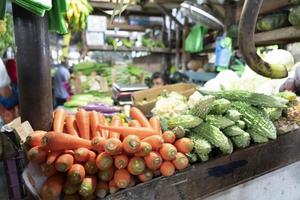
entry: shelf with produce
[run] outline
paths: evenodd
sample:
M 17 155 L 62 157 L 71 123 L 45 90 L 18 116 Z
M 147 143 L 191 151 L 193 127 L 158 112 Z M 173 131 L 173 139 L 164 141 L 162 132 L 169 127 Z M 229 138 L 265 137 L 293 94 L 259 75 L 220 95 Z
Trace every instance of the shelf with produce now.
M 116 23 L 114 24 L 109 23 L 108 22 L 107 29 L 111 30 L 113 29 L 117 29 L 127 31 L 146 32 L 145 31 L 147 28 L 151 29 L 157 27 L 161 27 L 161 25 L 153 25 L 145 26 L 137 25 L 121 24 Z
M 87 47 L 90 51 L 114 51 L 118 52 L 119 51 L 127 52 L 136 51 L 144 52 L 159 53 L 163 53 L 167 54 L 171 53 L 175 53 L 175 51 L 174 50 L 170 51 L 170 49 L 166 48 L 155 48 L 151 50 L 149 48 L 143 47 L 138 47 L 128 48 L 123 46 L 121 47 L 117 47 L 115 50 L 113 46 L 109 45 L 99 45 L 91 46 L 91 45 Z
M 290 27 L 286 27 L 269 31 L 257 33 L 255 35 L 255 40 L 256 46 L 261 46 L 279 44 L 285 44 L 293 42 L 300 41 L 300 28 L 299 28 L 291 26 Z M 213 52 L 215 49 L 215 43 L 212 43 L 205 45 L 203 52 Z M 239 44 L 234 44 L 235 48 L 237 48 Z

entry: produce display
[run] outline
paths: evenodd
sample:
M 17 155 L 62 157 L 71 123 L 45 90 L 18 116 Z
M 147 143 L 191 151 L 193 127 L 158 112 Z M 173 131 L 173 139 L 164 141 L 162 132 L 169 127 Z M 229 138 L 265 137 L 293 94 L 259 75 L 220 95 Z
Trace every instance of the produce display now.
M 226 154 L 231 154 L 234 149 L 239 149 L 248 147 L 251 143 L 263 143 L 276 139 L 278 134 L 286 133 L 292 130 L 297 129 L 299 121 L 299 104 L 296 99 L 296 95 L 291 92 L 283 92 L 273 96 L 245 91 L 237 90 L 231 90 L 211 91 L 200 89 L 199 92 L 195 92 L 188 100 L 185 97 L 173 92 L 158 98 L 156 105 L 152 111 L 153 114 L 160 117 L 162 122 L 162 128 L 165 130 L 172 130 L 176 134 L 190 138 L 194 144 L 194 148 L 192 152 L 187 155 L 192 163 L 197 162 L 197 160 L 206 161 L 212 156 L 219 152 Z M 171 95 L 176 96 L 175 100 L 169 97 L 169 104 L 173 104 L 177 99 L 181 99 L 181 107 L 186 108 L 177 111 L 175 116 L 168 106 L 161 106 L 161 101 Z
M 87 111 L 81 108 L 73 115 L 68 113 L 63 109 L 57 109 L 54 113 L 53 131 L 48 132 L 42 131 L 36 131 L 26 138 L 26 143 L 29 147 L 27 153 L 28 160 L 39 165 L 42 172 L 47 178 L 38 192 L 43 199 L 57 199 L 62 196 L 65 199 L 91 199 L 102 198 L 109 194 L 115 193 L 120 189 L 132 187 L 137 184 L 151 180 L 154 176 L 171 176 L 177 171 L 187 168 L 189 165 L 190 152 L 193 150 L 194 144 L 191 139 L 179 135 L 179 130 L 170 131 L 170 130 L 162 132 L 159 117 L 153 117 L 148 120 L 139 109 L 132 107 L 130 111 L 131 120 L 127 121 L 119 115 L 115 115 L 111 118 L 106 118 L 101 112 L 91 111 Z M 210 148 L 209 143 L 203 144 L 196 138 L 198 152 L 207 147 L 201 145 L 206 145 Z M 194 119 L 198 122 L 186 127 L 193 127 L 199 125 L 199 119 Z M 205 149 L 203 156 L 210 151 Z M 186 124 L 190 123 L 186 117 Z

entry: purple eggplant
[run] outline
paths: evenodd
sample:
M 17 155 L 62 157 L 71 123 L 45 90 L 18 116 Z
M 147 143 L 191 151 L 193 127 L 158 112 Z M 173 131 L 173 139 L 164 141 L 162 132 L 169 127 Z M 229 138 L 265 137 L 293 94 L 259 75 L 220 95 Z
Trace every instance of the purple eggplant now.
M 117 107 L 106 105 L 108 104 L 98 103 L 91 103 L 93 104 L 89 104 L 85 106 L 82 106 L 82 108 L 88 111 L 95 111 L 103 113 L 115 113 L 120 112 L 121 109 Z

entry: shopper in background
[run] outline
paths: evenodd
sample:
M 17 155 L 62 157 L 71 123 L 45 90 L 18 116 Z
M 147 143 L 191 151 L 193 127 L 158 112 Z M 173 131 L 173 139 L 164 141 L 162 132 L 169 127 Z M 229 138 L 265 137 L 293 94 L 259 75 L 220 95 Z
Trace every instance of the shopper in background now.
M 54 96 L 56 100 L 56 107 L 59 106 L 61 106 L 66 102 L 69 95 L 67 87 L 69 85 L 70 73 L 65 64 L 66 63 L 62 63 L 57 66 L 57 68 L 54 79 Z
M 8 123 L 18 116 L 18 91 L 16 86 L 12 83 L 11 82 L 9 75 L 7 72 L 6 68 L 1 58 L 0 59 L 0 117 L 3 119 L 4 123 Z
M 152 87 L 155 88 L 163 86 L 167 83 L 166 82 L 162 73 L 158 72 L 154 72 L 156 73 L 153 73 L 151 80 L 152 78 Z

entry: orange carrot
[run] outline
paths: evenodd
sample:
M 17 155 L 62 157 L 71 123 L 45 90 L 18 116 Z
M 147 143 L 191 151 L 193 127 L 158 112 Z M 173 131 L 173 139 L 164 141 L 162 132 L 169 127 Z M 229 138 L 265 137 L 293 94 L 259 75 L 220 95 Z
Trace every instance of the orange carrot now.
M 64 185 L 64 193 L 68 195 L 71 195 L 77 193 L 77 192 L 79 188 L 80 184 L 74 184 L 67 180 Z
M 129 184 L 131 179 L 131 176 L 127 170 L 123 169 L 119 169 L 115 171 L 114 176 L 114 181 L 117 187 L 121 188 L 125 188 L 128 187 Z
M 48 177 L 55 175 L 57 172 L 55 168 L 54 164 L 49 164 L 49 165 L 46 163 L 44 163 L 40 165 L 41 170 L 42 174 Z
M 68 115 L 66 118 L 66 124 L 64 125 L 66 125 L 65 129 L 66 127 L 66 132 L 71 135 L 79 137 L 77 136 L 79 136 L 78 132 L 78 128 L 76 123 L 76 119 L 74 115 Z
M 97 137 L 93 138 L 91 142 L 92 146 L 92 149 L 98 152 L 99 153 L 100 153 L 104 151 L 104 146 L 106 139 L 102 137 Z
M 161 166 L 160 169 L 161 174 L 164 176 L 172 176 L 175 172 L 175 166 L 171 163 L 173 162 L 168 161 L 164 161 Z
M 110 167 L 109 169 L 103 170 L 98 171 L 98 175 L 97 173 L 99 179 L 102 181 L 109 181 L 113 179 L 114 173 L 114 167 Z
M 122 126 L 122 121 L 120 117 L 116 115 L 112 117 L 111 126 L 118 127 L 118 126 Z M 112 131 L 110 131 L 109 134 L 109 138 L 115 138 L 120 139 L 120 134 L 116 132 Z
M 151 128 L 151 126 L 149 122 L 145 116 L 142 112 L 142 111 L 135 107 L 132 107 L 130 110 L 130 117 L 135 120 L 139 121 L 139 123 L 143 126 L 141 127 Z
M 159 150 L 162 146 L 164 141 L 163 140 L 162 136 L 158 135 L 152 135 L 154 136 L 150 136 L 142 140 L 144 142 L 150 143 L 149 144 L 153 147 L 151 148 L 155 151 Z
M 105 152 L 109 153 L 111 155 L 116 155 L 121 153 L 122 151 L 122 147 L 123 145 L 121 141 L 117 138 L 113 137 L 114 138 L 110 138 L 106 140 L 104 146 Z
M 187 168 L 189 163 L 188 158 L 183 154 L 179 152 L 178 152 L 176 156 L 175 160 L 172 161 L 172 162 L 176 169 L 181 170 Z
M 115 180 L 111 180 L 109 183 L 109 190 L 110 194 L 113 194 L 117 192 L 120 188 L 118 188 L 114 181 Z
M 128 156 L 126 154 L 123 154 L 115 156 L 114 161 L 114 166 L 118 169 L 122 169 L 127 167 L 128 163 Z
M 136 120 L 132 120 L 128 122 L 129 127 L 142 127 L 140 123 L 138 123 L 140 122 Z
M 174 160 L 176 156 L 177 152 L 177 150 L 175 146 L 171 144 L 167 143 L 164 143 L 160 149 L 160 151 L 159 149 L 160 154 L 164 160 L 169 161 Z
M 36 147 L 32 147 L 27 153 L 27 156 L 28 160 L 34 163 L 40 163 L 45 162 L 47 156 L 47 152 L 40 147 L 38 146 L 34 146 Z
M 129 172 L 133 175 L 138 175 L 142 173 L 143 173 L 143 172 L 145 168 L 145 163 L 143 159 L 138 157 L 134 157 L 132 158 L 131 158 L 128 164 L 128 167 L 127 168 Z
M 74 162 L 74 159 L 72 155 L 68 154 L 64 154 L 60 155 L 56 160 L 55 163 L 55 167 L 57 171 L 61 172 L 65 172 L 69 170 L 72 166 Z
M 103 152 L 99 154 L 96 159 L 96 164 L 99 170 L 105 170 L 111 168 L 113 164 L 113 159 L 108 153 L 104 152 Z
M 81 196 L 86 197 L 90 196 L 95 192 L 96 188 L 96 177 L 94 176 L 88 176 L 86 177 L 85 177 L 80 185 L 79 190 L 80 191 L 78 191 Z
M 51 151 L 53 152 L 49 152 L 47 157 L 46 164 L 51 165 L 53 163 L 54 163 L 58 156 L 62 154 L 64 152 L 62 151 Z
M 97 127 L 100 123 L 99 117 L 97 112 L 96 111 L 92 111 L 90 112 L 89 113 L 90 122 L 91 130 L 91 134 L 92 132 L 91 136 L 93 136 L 90 138 L 93 138 L 101 136 L 100 132 L 101 131 L 97 130 Z
M 123 148 L 125 152 L 130 154 L 133 153 L 137 152 L 139 150 L 141 143 L 141 142 L 138 136 L 134 135 L 130 135 L 126 137 L 125 137 L 123 141 Z
M 70 195 L 64 195 L 64 198 L 62 199 L 67 200 L 81 200 L 81 198 L 79 194 L 77 193 Z
M 67 114 L 65 110 L 61 108 L 59 108 L 55 110 L 54 114 L 53 127 L 53 131 L 61 133 L 63 132 L 65 117 L 66 119 Z
M 62 191 L 65 179 L 63 175 L 61 174 L 56 174 L 56 175 L 49 177 L 44 183 L 41 189 L 40 193 L 43 200 L 54 200 L 58 199 Z
M 96 188 L 96 196 L 99 198 L 103 198 L 107 195 L 108 191 L 108 183 L 106 182 L 98 182 Z
M 176 136 L 174 132 L 170 131 L 165 131 L 162 135 L 163 139 L 165 143 L 169 143 L 173 144 L 175 142 L 176 138 Z
M 90 123 L 89 116 L 88 112 L 83 109 L 79 109 L 75 115 L 76 119 L 77 126 L 79 130 L 79 134 L 81 138 L 89 140 L 90 138 Z
M 69 170 L 67 174 L 67 178 L 70 183 L 74 184 L 78 184 L 82 182 L 84 178 L 86 173 L 85 174 L 85 170 L 84 167 L 80 164 L 73 164 Z
M 44 131 L 34 131 L 32 134 L 26 137 L 26 143 L 32 147 L 37 146 L 41 146 L 42 142 L 42 140 L 43 136 L 47 133 Z
M 96 174 L 98 169 L 97 170 L 96 161 L 96 153 L 92 151 L 90 151 L 89 154 L 89 158 L 88 160 L 84 165 L 85 170 L 88 175 L 92 175 Z
M 143 173 L 139 175 L 138 176 L 139 180 L 143 182 L 146 182 L 152 179 L 153 177 L 153 172 L 151 170 L 147 169 L 145 169 Z
M 140 148 L 139 149 L 134 155 L 138 157 L 144 157 L 148 155 L 150 155 L 148 154 L 152 151 L 152 147 L 149 143 L 145 142 L 141 142 Z
M 175 142 L 175 146 L 179 152 L 184 153 L 184 154 L 187 153 L 191 152 L 193 149 L 194 145 L 192 141 L 188 138 L 182 138 L 180 139 Z
M 152 130 L 153 128 L 156 132 L 161 133 L 161 130 L 160 121 L 158 117 L 153 116 L 153 118 L 152 116 L 149 120 L 150 126 L 151 124 Z
M 109 125 L 105 117 L 102 113 L 98 113 L 98 114 L 100 125 L 104 125 L 107 126 Z M 106 139 L 109 137 L 109 131 L 104 129 L 99 129 L 99 128 L 97 129 L 101 131 L 101 136 Z
M 74 151 L 74 159 L 78 162 L 85 162 L 89 159 L 90 151 L 89 149 L 82 147 L 83 148 L 79 148 Z
M 135 135 L 139 137 L 141 139 L 143 139 L 150 136 L 155 135 L 159 135 L 159 133 L 158 133 L 152 129 L 148 128 L 143 128 L 145 127 L 140 128 L 134 127 L 130 127 L 122 126 L 116 127 L 101 125 L 101 123 L 98 127 L 98 128 L 103 129 L 120 133 L 123 138 L 127 137 L 129 135 Z
M 144 158 L 145 160 L 146 165 L 149 169 L 154 170 L 155 170 L 159 169 L 163 161 L 161 156 L 158 153 L 154 152 L 150 152 L 150 154 Z
M 49 150 L 54 151 L 65 150 L 72 149 L 76 149 L 82 147 L 86 147 L 84 148 L 91 149 L 92 147 L 91 142 L 88 140 L 84 139 L 74 136 L 67 134 L 62 134 L 54 132 L 49 132 L 45 134 L 45 135 L 42 139 L 42 147 Z

